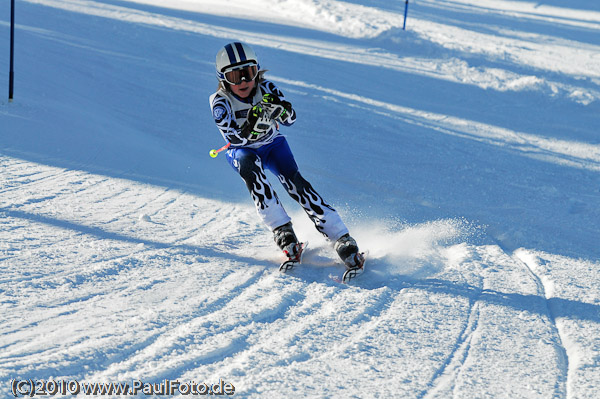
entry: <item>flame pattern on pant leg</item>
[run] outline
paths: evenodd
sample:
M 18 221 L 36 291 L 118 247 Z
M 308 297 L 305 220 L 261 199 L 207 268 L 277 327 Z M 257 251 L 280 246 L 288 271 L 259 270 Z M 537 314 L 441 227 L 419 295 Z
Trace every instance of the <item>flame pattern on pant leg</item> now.
M 318 231 L 329 239 L 328 228 L 328 217 L 333 216 L 334 223 L 341 222 L 334 208 L 329 205 L 325 201 L 314 189 L 311 184 L 302 177 L 298 171 L 291 179 L 287 179 L 282 175 L 278 176 L 279 180 L 286 189 L 291 197 L 301 205 L 314 224 Z
M 240 175 L 245 182 L 257 209 L 264 210 L 269 206 L 268 203 L 274 200 L 275 204 L 280 205 L 279 198 L 269 182 L 262 166 L 261 159 L 257 157 L 250 161 L 246 160 L 242 160 L 242 162 L 234 161 L 234 163 Z

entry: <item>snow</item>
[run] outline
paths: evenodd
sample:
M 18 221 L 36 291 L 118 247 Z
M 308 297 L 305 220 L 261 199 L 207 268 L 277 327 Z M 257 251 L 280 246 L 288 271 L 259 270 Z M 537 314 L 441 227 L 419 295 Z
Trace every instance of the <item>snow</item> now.
M 589 1 L 411 0 L 406 32 L 402 30 L 404 1 L 262 0 L 170 0 L 160 1 L 24 0 L 17 3 L 15 101 L 0 100 L 0 396 L 9 398 L 12 379 L 42 379 L 132 383 L 171 380 L 232 384 L 239 398 L 597 398 L 600 394 L 600 148 L 600 43 L 600 3 Z M 333 251 L 294 202 L 278 190 L 301 238 L 311 242 L 303 265 L 285 276 L 277 271 L 282 256 L 256 214 L 244 185 L 221 155 L 213 160 L 207 152 L 223 145 L 208 108 L 208 97 L 216 87 L 213 62 L 217 50 L 230 40 L 244 40 L 255 48 L 269 77 L 281 87 L 298 111 L 298 123 L 284 131 L 305 177 L 338 209 L 362 248 L 370 250 L 367 272 L 352 285 L 336 283 L 343 270 Z M 8 11 L 0 17 L 1 90 L 8 90 Z

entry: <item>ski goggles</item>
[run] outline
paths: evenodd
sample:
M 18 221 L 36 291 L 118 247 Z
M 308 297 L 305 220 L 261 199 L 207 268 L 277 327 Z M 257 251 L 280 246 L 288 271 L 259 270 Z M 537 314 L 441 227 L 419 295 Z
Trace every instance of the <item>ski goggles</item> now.
M 247 64 L 240 66 L 234 68 L 236 69 L 229 70 L 224 72 L 224 77 L 225 81 L 233 85 L 238 85 L 245 81 L 249 82 L 255 79 L 258 73 L 258 68 L 256 64 Z

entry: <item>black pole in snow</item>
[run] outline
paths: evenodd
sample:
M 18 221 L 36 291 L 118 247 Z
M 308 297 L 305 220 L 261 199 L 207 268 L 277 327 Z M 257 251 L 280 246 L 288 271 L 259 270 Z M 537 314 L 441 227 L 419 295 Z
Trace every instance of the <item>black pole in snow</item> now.
M 10 60 L 9 83 L 9 102 L 12 102 L 13 98 L 14 82 L 14 30 L 15 10 L 14 12 L 15 4 L 15 0 L 11 0 L 11 16 L 10 39 Z
M 403 25 L 403 29 L 404 31 L 406 27 L 406 23 L 408 7 L 409 0 L 406 0 L 405 2 L 404 19 Z

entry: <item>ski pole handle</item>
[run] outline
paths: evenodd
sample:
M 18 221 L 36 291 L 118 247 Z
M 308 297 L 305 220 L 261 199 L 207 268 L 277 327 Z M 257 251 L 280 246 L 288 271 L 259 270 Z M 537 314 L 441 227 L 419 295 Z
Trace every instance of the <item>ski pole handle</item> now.
M 225 151 L 226 150 L 230 147 L 231 143 L 229 141 L 226 145 L 220 148 L 215 150 L 215 149 L 210 150 L 209 154 L 212 158 L 216 158 L 219 152 Z

